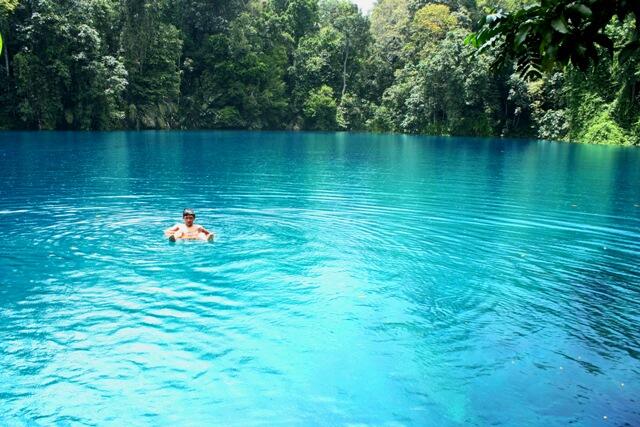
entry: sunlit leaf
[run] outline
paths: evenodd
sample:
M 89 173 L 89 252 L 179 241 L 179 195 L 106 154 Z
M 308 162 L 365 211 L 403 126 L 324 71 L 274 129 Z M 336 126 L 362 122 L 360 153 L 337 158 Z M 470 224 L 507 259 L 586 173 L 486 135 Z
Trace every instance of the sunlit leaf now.
M 582 16 L 586 18 L 591 16 L 593 12 L 592 11 L 589 7 L 583 4 L 578 4 L 573 7 L 582 15 Z
M 470 45 L 477 48 L 478 46 L 477 40 L 477 36 L 475 33 L 471 33 L 465 37 L 464 42 L 465 45 Z
M 515 46 L 518 47 L 522 45 L 526 39 L 531 29 L 531 27 L 527 25 L 525 26 L 521 26 L 515 38 Z
M 560 16 L 561 17 L 557 17 L 551 21 L 551 25 L 554 29 L 560 33 L 565 34 L 569 33 L 569 29 L 567 25 L 567 23 L 564 17 Z

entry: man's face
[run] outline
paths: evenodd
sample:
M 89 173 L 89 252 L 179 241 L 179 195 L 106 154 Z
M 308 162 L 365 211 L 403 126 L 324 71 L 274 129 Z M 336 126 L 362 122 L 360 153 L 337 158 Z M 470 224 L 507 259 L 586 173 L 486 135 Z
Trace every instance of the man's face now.
M 183 214 L 184 223 L 189 227 L 191 227 L 193 224 L 195 217 L 194 215 L 189 214 L 185 214 L 184 216 Z

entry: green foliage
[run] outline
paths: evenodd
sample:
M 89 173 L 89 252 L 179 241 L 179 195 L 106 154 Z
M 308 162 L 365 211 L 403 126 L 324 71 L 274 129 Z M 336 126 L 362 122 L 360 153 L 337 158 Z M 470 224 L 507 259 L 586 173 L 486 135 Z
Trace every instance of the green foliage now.
M 614 143 L 640 143 L 640 54 L 638 48 L 637 2 L 625 0 L 413 0 L 379 0 L 367 18 L 348 0 L 67 0 L 0 0 L 0 32 L 3 36 L 0 54 L 0 129 L 160 129 L 181 128 L 359 130 L 456 135 L 497 135 Z M 482 19 L 482 28 L 472 26 L 491 6 L 499 10 Z
M 166 0 L 157 0 L 156 4 L 161 8 L 163 20 L 176 26 L 185 36 L 185 50 L 190 56 L 197 51 L 198 44 L 209 36 L 226 31 L 230 22 L 245 10 L 249 0 L 174 0 L 170 3 Z
M 352 80 L 360 71 L 362 62 L 370 44 L 369 24 L 366 18 L 362 16 L 358 8 L 348 0 L 322 0 L 320 4 L 320 21 L 324 28 L 333 28 L 339 35 L 337 50 L 340 57 L 341 68 L 340 79 L 341 85 L 340 89 L 341 97 L 345 95 L 347 89 L 351 87 Z
M 125 0 L 125 7 L 128 12 L 124 25 L 121 38 L 124 49 L 124 63 L 129 76 L 129 83 L 126 96 L 127 104 L 127 118 L 129 125 L 136 129 L 151 128 L 167 129 L 175 126 L 178 121 L 177 113 L 180 90 L 180 71 L 178 67 L 182 44 L 181 33 L 174 25 L 162 22 L 162 4 L 146 0 Z
M 339 129 L 344 130 L 364 130 L 367 126 L 366 121 L 371 115 L 371 107 L 370 103 L 354 94 L 350 93 L 346 93 L 341 99 L 336 114 L 336 121 Z
M 407 41 L 409 28 L 411 20 L 408 8 L 407 0 L 380 0 L 371 13 L 371 35 L 374 41 L 377 50 L 384 54 L 384 60 L 392 63 L 398 61 L 403 48 Z
M 569 115 L 566 104 L 566 87 L 564 75 L 561 73 L 556 73 L 534 82 L 530 82 L 528 86 L 528 90 L 531 101 L 530 105 L 532 110 L 533 120 L 537 129 L 537 137 L 548 140 L 562 140 L 567 138 L 570 130 Z
M 342 35 L 333 27 L 322 27 L 319 31 L 310 35 L 303 37 L 294 55 L 294 64 L 292 68 L 294 105 L 300 105 L 311 89 L 326 85 L 337 91 L 341 83 L 341 48 L 343 41 Z
M 64 70 L 59 67 L 51 67 L 50 72 L 36 55 L 28 52 L 20 52 L 13 57 L 14 71 L 18 88 L 16 95 L 17 106 L 20 119 L 29 127 L 40 129 L 55 129 L 64 112 L 62 102 L 63 96 L 56 83 L 61 86 L 65 85 Z
M 314 31 L 319 19 L 318 14 L 318 4 L 317 0 L 290 0 L 283 3 L 287 4 L 280 7 L 285 10 L 283 14 L 286 29 L 293 38 L 296 43 L 304 36 Z
M 312 130 L 333 130 L 337 129 L 336 115 L 337 111 L 337 107 L 333 89 L 329 85 L 324 85 L 309 92 L 308 96 L 304 103 L 303 111 L 306 128 Z
M 512 12 L 499 10 L 482 18 L 479 31 L 468 36 L 466 41 L 483 51 L 491 47 L 498 47 L 494 63 L 501 66 L 511 59 L 515 60 L 519 71 L 526 77 L 539 77 L 543 71 L 549 71 L 557 65 L 564 66 L 570 64 L 585 71 L 592 63 L 596 63 L 607 55 L 613 55 L 614 43 L 604 29 L 612 20 L 617 19 L 622 23 L 629 15 L 640 19 L 640 2 L 625 0 L 542 0 Z M 621 48 L 620 53 L 624 58 L 640 48 L 640 28 L 636 28 L 629 40 Z
M 636 90 L 640 77 L 640 24 L 640 3 L 626 0 L 545 0 L 528 2 L 523 8 L 511 4 L 508 11 L 501 10 L 483 17 L 480 30 L 468 36 L 466 42 L 479 48 L 475 55 L 487 52 L 492 53 L 494 67 L 514 61 L 520 74 L 530 80 L 538 79 L 530 84 L 531 114 L 537 135 L 542 138 L 617 144 L 638 140 L 636 124 L 640 115 L 640 100 Z
M 579 138 L 579 142 L 585 142 L 599 144 L 605 144 L 622 145 L 630 143 L 624 131 L 612 118 L 609 111 L 603 111 L 588 122 L 586 128 Z
M 18 5 L 19 1 L 20 0 L 0 0 L 0 14 L 8 14 L 14 11 Z
M 427 4 L 416 12 L 413 21 L 414 30 L 427 40 L 434 40 L 442 39 L 450 31 L 457 27 L 458 23 L 458 19 L 451 12 L 448 6 L 441 4 Z
M 25 126 L 40 129 L 106 129 L 118 126 L 122 115 L 122 93 L 126 85 L 126 73 L 119 59 L 105 53 L 106 47 L 92 20 L 87 20 L 85 14 L 88 8 L 95 6 L 95 2 L 79 3 L 69 3 L 68 8 L 60 10 L 56 3 L 44 0 L 34 4 L 30 15 L 18 28 L 18 41 L 23 47 L 13 58 L 13 71 L 16 84 L 15 99 L 17 106 L 16 114 Z
M 490 73 L 488 61 L 471 60 L 467 49 L 463 45 L 461 39 L 463 33 L 458 30 L 452 32 L 435 47 L 431 51 L 431 55 L 426 56 L 416 64 L 408 64 L 396 74 L 396 83 L 385 91 L 382 101 L 383 108 L 377 111 L 374 128 L 379 128 L 390 124 L 389 131 L 400 132 L 475 135 L 489 135 L 499 133 L 501 129 L 500 91 Z M 384 112 L 389 117 L 381 117 Z
M 287 107 L 284 80 L 287 64 L 286 39 L 279 37 L 279 33 L 268 25 L 272 11 L 256 4 L 256 8 L 242 14 L 232 21 L 227 34 L 211 35 L 205 46 L 205 57 L 217 58 L 215 62 L 211 61 L 198 78 L 194 79 L 198 88 L 193 96 L 185 99 L 186 123 L 187 127 L 208 128 L 231 128 L 270 129 L 277 128 L 285 119 Z
M 410 42 L 404 47 L 405 55 L 418 59 L 428 58 L 438 51 L 441 43 L 447 34 L 459 28 L 459 21 L 448 6 L 441 4 L 428 4 L 417 10 L 415 14 L 412 23 L 410 37 Z

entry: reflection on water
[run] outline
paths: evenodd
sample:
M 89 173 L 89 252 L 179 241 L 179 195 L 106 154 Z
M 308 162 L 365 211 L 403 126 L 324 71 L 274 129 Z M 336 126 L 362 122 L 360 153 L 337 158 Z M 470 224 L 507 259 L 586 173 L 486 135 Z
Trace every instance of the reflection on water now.
M 640 422 L 640 336 L 637 325 L 640 315 L 640 152 L 634 149 L 541 142 L 332 133 L 147 132 L 139 133 L 0 133 L 0 231 L 5 237 L 0 253 L 0 416 L 1 424 L 265 424 L 542 425 L 591 424 L 636 425 Z M 183 242 L 169 246 L 161 231 L 177 221 L 184 206 L 195 207 L 199 222 L 217 233 L 217 243 Z

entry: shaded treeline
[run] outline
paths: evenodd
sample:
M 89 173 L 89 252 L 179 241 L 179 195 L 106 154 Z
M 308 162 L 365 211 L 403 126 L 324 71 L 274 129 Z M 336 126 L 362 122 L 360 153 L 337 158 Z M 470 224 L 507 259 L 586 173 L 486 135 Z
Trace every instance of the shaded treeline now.
M 621 65 L 614 56 L 583 72 L 569 67 L 532 82 L 521 79 L 509 63 L 497 70 L 491 68 L 492 52 L 471 56 L 473 49 L 462 42 L 488 8 L 486 2 L 471 0 L 380 0 L 369 17 L 364 15 L 348 0 L 0 0 L 0 28 L 5 44 L 0 71 L 0 128 L 88 130 L 130 129 L 272 129 L 361 130 L 454 135 L 487 135 L 524 136 L 617 143 L 640 143 L 639 97 L 640 59 L 636 58 Z M 635 21 L 612 22 L 607 29 L 620 42 L 628 38 Z M 497 5 L 515 11 L 527 1 L 507 0 Z

